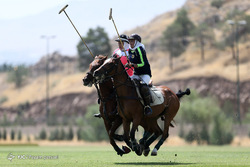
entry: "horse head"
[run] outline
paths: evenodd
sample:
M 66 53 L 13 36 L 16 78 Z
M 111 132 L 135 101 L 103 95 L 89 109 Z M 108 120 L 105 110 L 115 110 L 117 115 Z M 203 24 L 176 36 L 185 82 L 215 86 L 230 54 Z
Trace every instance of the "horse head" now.
M 94 77 L 93 76 L 94 71 L 100 67 L 104 62 L 107 58 L 107 56 L 99 55 L 97 55 L 94 60 L 90 63 L 89 67 L 89 71 L 88 71 L 86 76 L 83 79 L 83 84 L 84 86 L 88 86 L 91 87 L 92 85 L 92 84 L 96 83 L 96 81 Z
M 108 77 L 111 77 L 115 75 L 116 73 L 117 75 L 117 70 L 119 63 L 122 65 L 120 59 L 121 57 L 112 57 L 110 58 L 105 60 L 105 61 L 99 68 L 94 71 L 94 76 L 97 81 L 102 82 Z

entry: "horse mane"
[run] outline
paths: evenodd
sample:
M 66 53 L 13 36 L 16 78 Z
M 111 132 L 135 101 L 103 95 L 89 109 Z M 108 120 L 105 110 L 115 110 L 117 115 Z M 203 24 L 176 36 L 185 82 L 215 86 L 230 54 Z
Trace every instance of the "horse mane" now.
M 119 58 L 119 63 L 120 63 L 123 69 L 123 71 L 126 71 L 126 73 L 128 80 L 129 80 L 134 84 L 131 78 L 128 74 L 125 68 L 120 59 L 122 58 L 120 57 L 110 57 L 116 61 L 114 62 L 117 62 Z M 130 68 L 129 66 L 128 68 Z
M 97 55 L 96 54 L 95 59 L 107 59 L 107 56 L 101 55 Z

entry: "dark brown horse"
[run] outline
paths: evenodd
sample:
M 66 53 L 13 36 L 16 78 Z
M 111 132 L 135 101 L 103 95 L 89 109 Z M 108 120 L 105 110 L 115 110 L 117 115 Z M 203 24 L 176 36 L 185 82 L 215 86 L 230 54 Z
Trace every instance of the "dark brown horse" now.
M 95 84 L 98 93 L 100 105 L 99 107 L 100 113 L 104 121 L 105 127 L 108 134 L 109 135 L 110 143 L 116 151 L 118 155 L 122 155 L 129 152 L 128 148 L 124 146 L 121 150 L 117 145 L 114 140 L 114 138 L 121 141 L 122 139 L 120 136 L 115 134 L 116 129 L 122 124 L 122 118 L 118 115 L 116 113 L 116 101 L 115 94 L 112 81 L 111 78 L 107 78 L 104 82 L 100 83 L 99 84 L 99 88 L 95 81 L 95 79 L 93 76 L 93 72 L 99 67 L 100 67 L 107 58 L 107 56 L 98 55 L 98 57 L 97 55 L 91 64 L 90 62 L 89 69 L 89 70 L 83 80 L 84 87 L 85 86 L 91 86 Z
M 161 139 L 159 140 L 151 154 L 152 155 L 156 155 L 160 147 L 169 135 L 169 127 L 173 119 L 177 113 L 179 109 L 180 103 L 179 98 L 186 94 L 190 93 L 189 89 L 186 90 L 186 92 L 179 92 L 178 96 L 167 87 L 165 86 L 159 86 L 156 88 L 160 89 L 164 97 L 164 101 L 163 104 L 152 106 L 153 113 L 149 116 L 144 116 L 143 111 L 143 106 L 140 101 L 136 91 L 135 85 L 127 74 L 119 58 L 110 58 L 105 61 L 103 65 L 98 68 L 94 73 L 94 76 L 96 79 L 101 81 L 106 78 L 112 77 L 115 90 L 116 90 L 117 102 L 119 107 L 117 107 L 119 115 L 123 118 L 124 137 L 124 141 L 131 140 L 132 144 L 133 142 L 132 149 L 139 155 L 141 154 L 137 152 L 139 152 L 140 148 L 135 138 L 135 132 L 140 124 L 147 132 L 152 133 L 154 132 L 154 135 L 149 139 L 145 139 L 144 144 L 146 148 L 160 135 L 162 135 Z M 163 133 L 157 123 L 157 119 L 163 115 L 165 116 L 164 124 Z M 130 124 L 132 121 L 132 127 L 130 132 Z M 150 135 L 146 135 L 145 134 L 146 138 Z

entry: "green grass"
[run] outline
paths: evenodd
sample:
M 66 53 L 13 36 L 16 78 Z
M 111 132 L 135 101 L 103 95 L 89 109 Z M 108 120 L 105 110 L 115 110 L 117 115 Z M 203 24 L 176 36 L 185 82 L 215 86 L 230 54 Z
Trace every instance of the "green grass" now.
M 34 146 L 0 146 L 0 166 L 40 166 L 70 166 L 93 167 L 97 166 L 102 167 L 118 167 L 116 166 L 124 167 L 131 166 L 142 167 L 149 166 L 147 167 L 156 166 L 230 166 L 246 166 L 250 165 L 250 148 L 248 147 L 213 146 L 191 146 L 169 147 L 164 147 L 158 151 L 158 155 L 155 157 L 150 156 L 146 157 L 142 156 L 138 156 L 133 152 L 130 153 L 121 157 L 116 154 L 111 146 L 53 146 L 48 147 Z M 54 156 L 55 159 L 21 159 L 16 156 L 25 154 L 26 158 L 30 155 L 33 156 L 39 156 L 43 158 L 46 156 Z M 7 157 L 11 153 L 16 157 L 10 161 Z

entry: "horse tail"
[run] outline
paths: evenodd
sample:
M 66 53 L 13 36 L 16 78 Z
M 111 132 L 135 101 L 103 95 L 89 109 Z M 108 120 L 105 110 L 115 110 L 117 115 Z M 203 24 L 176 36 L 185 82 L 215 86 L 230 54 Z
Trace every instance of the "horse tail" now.
M 190 95 L 191 93 L 190 89 L 188 87 L 185 92 L 182 92 L 180 89 L 176 94 L 176 96 L 180 99 L 185 95 Z

